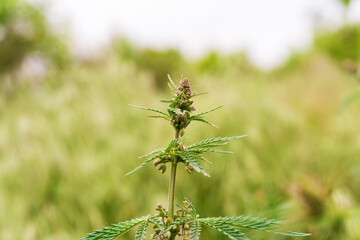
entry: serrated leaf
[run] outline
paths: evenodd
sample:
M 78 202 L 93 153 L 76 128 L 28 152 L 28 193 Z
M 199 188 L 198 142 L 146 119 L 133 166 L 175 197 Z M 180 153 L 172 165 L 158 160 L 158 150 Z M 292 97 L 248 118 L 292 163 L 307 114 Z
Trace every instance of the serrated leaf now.
M 210 93 L 208 92 L 203 92 L 199 93 L 196 93 L 191 96 L 192 97 L 194 97 L 204 95 Z
M 161 111 L 157 109 L 152 108 L 142 107 L 130 104 L 129 105 L 129 106 L 140 109 L 145 110 L 151 111 L 162 114 L 163 115 L 169 117 L 169 115 L 164 112 Z
M 147 217 L 141 217 L 143 218 L 139 218 L 123 222 L 121 222 L 117 224 L 113 224 L 107 227 L 102 228 L 104 229 L 97 230 L 94 232 L 89 234 L 84 238 L 80 239 L 83 240 L 111 240 L 119 236 L 120 236 L 128 231 L 132 228 L 141 223 L 144 221 L 147 221 Z
M 214 111 L 218 109 L 219 109 L 225 105 L 221 105 L 219 106 L 209 110 L 207 110 L 203 112 L 199 113 L 193 116 L 202 116 L 206 114 Z
M 131 171 L 124 175 L 126 176 L 131 174 L 135 172 L 143 167 L 148 163 L 159 157 L 163 155 L 164 154 L 158 154 L 156 155 L 151 157 L 147 159 L 137 167 Z
M 224 223 L 220 223 L 218 222 L 205 219 L 198 219 L 198 221 L 215 229 L 221 232 L 233 240 L 248 240 L 244 233 L 240 232 L 239 230 Z
M 139 157 L 137 158 L 142 158 L 150 155 L 154 155 L 153 154 L 161 152 L 165 150 L 164 148 L 158 148 L 160 149 L 156 149 L 146 154 Z
M 184 207 L 178 204 L 176 204 L 178 208 L 179 207 L 180 208 L 185 212 L 193 217 L 193 219 L 196 219 L 198 217 L 197 214 L 196 210 L 192 203 L 191 203 L 189 199 L 185 198 L 183 199 L 185 200 L 189 203 L 189 207 L 191 210 L 191 211 Z
M 192 116 L 191 115 L 190 120 L 195 121 L 199 121 L 210 125 L 217 128 L 219 127 L 209 121 L 200 116 L 194 115 L 196 116 Z
M 312 234 L 306 233 L 302 233 L 289 231 L 286 231 L 282 232 L 274 232 L 274 233 L 282 235 L 290 236 L 295 237 L 302 237 L 309 236 Z
M 163 222 L 158 219 L 158 217 L 154 216 L 150 217 L 149 220 L 153 221 L 153 224 L 157 227 L 158 227 L 162 230 L 164 230 L 164 226 Z
M 211 138 L 203 140 L 197 143 L 195 143 L 187 147 L 188 149 L 197 148 L 205 147 L 209 147 L 209 145 L 219 146 L 218 143 L 225 142 L 227 141 L 239 139 L 248 136 L 246 135 L 240 135 L 242 136 L 224 137 Z
M 199 154 L 200 153 L 209 152 L 220 153 L 227 154 L 231 154 L 234 152 L 228 151 L 224 151 L 213 149 L 206 148 L 202 148 L 200 149 L 191 149 L 187 152 L 195 153 Z
M 151 115 L 146 117 L 155 118 L 162 118 L 166 120 L 170 120 L 171 119 L 167 116 L 161 116 L 155 115 Z
M 193 220 L 192 218 L 188 217 L 181 217 L 177 218 L 174 222 L 171 222 L 169 226 L 158 234 L 155 238 L 156 238 L 164 234 L 169 231 L 175 226 L 177 226 L 190 221 Z
M 233 217 L 222 217 L 210 218 L 206 218 L 205 221 L 208 221 L 219 224 L 226 224 L 232 226 L 246 228 L 263 231 L 290 236 L 307 236 L 310 234 L 304 233 L 300 233 L 288 231 L 280 231 L 279 228 L 279 224 L 280 222 L 274 219 L 262 218 L 254 218 L 247 216 L 235 216 Z
M 193 220 L 190 229 L 189 239 L 192 240 L 199 240 L 199 238 L 201 231 L 201 225 L 199 221 L 197 220 Z
M 172 113 L 178 114 L 182 114 L 182 111 L 179 109 L 170 107 L 169 109 L 168 107 L 168 111 Z
M 169 153 L 172 147 L 173 147 L 180 142 L 184 140 L 180 138 L 177 139 L 174 139 L 170 142 L 168 146 L 165 150 L 166 153 Z
M 191 214 L 195 219 L 197 216 L 197 212 L 194 206 L 191 201 L 187 198 L 186 197 L 183 199 L 189 203 L 189 207 L 192 211 Z
M 205 176 L 210 177 L 210 176 L 202 167 L 199 163 L 192 155 L 187 152 L 183 151 L 180 151 L 176 153 L 186 162 L 192 165 L 197 172 L 200 172 L 204 174 Z
M 148 226 L 148 221 L 146 221 L 148 220 L 144 221 L 140 224 L 138 228 L 135 236 L 135 240 L 144 240 L 146 239 L 146 235 Z
M 204 161 L 210 164 L 212 164 L 214 163 L 208 160 L 202 156 L 198 154 L 192 154 L 194 157 Z

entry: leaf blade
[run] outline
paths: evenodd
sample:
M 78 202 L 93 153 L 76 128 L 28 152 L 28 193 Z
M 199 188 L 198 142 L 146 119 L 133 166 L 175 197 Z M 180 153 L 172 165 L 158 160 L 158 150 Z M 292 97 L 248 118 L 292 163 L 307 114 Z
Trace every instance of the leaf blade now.
M 154 156 L 153 156 L 149 158 L 144 161 L 138 166 L 134 169 L 126 174 L 124 175 L 127 176 L 137 171 L 143 167 L 148 163 L 152 161 L 158 157 L 162 155 L 163 154 L 159 154 Z
M 190 230 L 190 240 L 199 240 L 200 232 L 201 234 L 201 225 L 199 221 L 198 220 L 194 220 L 191 225 Z
M 147 217 L 141 217 L 143 218 L 139 218 L 123 222 L 117 223 L 119 224 L 113 224 L 109 226 L 103 228 L 92 233 L 89 233 L 86 237 L 79 239 L 82 240 L 111 240 L 117 237 L 122 235 L 128 231 L 132 228 L 144 221 L 146 221 Z
M 129 106 L 139 109 L 146 110 L 162 114 L 163 115 L 169 117 L 168 113 L 167 115 L 166 113 L 154 108 L 150 108 L 138 106 L 130 104 L 129 105 Z
M 219 146 L 216 144 L 225 142 L 227 141 L 234 140 L 246 137 L 248 135 L 241 135 L 239 136 L 227 137 L 223 137 L 211 138 L 202 140 L 199 142 L 193 144 L 187 147 L 188 149 L 204 147 L 204 146 L 209 147 L 209 145 L 212 145 Z
M 210 175 L 206 172 L 195 158 L 187 152 L 183 151 L 180 151 L 176 153 L 186 162 L 192 165 L 196 171 L 204 174 L 205 176 L 210 177 Z
M 147 220 L 140 223 L 140 224 L 136 232 L 135 239 L 136 240 L 144 240 L 146 239 L 146 235 L 148 226 L 148 222 Z
M 194 115 L 190 117 L 190 120 L 193 121 L 199 121 L 205 123 L 214 127 L 219 128 L 218 126 L 214 124 L 200 116 Z
M 230 239 L 235 240 L 248 240 L 244 233 L 243 233 L 231 226 L 227 225 L 227 224 L 209 220 L 207 219 L 199 219 L 200 222 L 215 229 L 229 237 Z
M 220 105 L 220 106 L 213 108 L 197 114 L 193 116 L 202 116 L 206 114 L 217 110 L 223 107 L 225 105 Z

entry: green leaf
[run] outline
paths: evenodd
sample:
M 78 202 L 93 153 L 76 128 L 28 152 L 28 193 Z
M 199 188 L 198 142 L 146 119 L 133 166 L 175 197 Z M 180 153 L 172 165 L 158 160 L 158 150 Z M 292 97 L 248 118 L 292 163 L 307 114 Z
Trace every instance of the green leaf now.
M 221 105 L 221 106 L 216 107 L 212 109 L 205 111 L 195 115 L 193 116 L 202 116 L 206 114 L 214 111 L 218 109 L 219 109 L 225 105 Z
M 310 235 L 306 233 L 302 233 L 287 231 L 280 231 L 279 228 L 279 224 L 280 222 L 274 219 L 260 218 L 254 218 L 247 216 L 236 216 L 232 217 L 226 217 L 206 218 L 203 220 L 208 221 L 209 221 L 213 223 L 220 224 L 226 224 L 230 226 L 246 228 L 276 233 L 276 234 L 280 234 L 290 236 L 306 236 Z
M 244 233 L 240 232 L 239 230 L 232 227 L 224 223 L 213 221 L 210 219 L 199 219 L 197 220 L 204 224 L 216 229 L 217 230 L 221 232 L 233 240 L 248 240 Z
M 199 93 L 196 93 L 191 96 L 192 97 L 194 97 L 204 95 L 210 93 L 208 92 L 203 92 Z
M 146 221 L 148 220 L 144 221 L 140 224 L 138 228 L 135 236 L 135 240 L 144 240 L 146 239 L 146 235 L 148 226 L 148 221 Z
M 176 153 L 186 162 L 192 165 L 197 172 L 200 172 L 204 174 L 205 176 L 210 177 L 210 175 L 206 172 L 195 158 L 187 152 L 181 151 L 180 151 Z
M 153 108 L 142 107 L 129 104 L 129 106 L 140 109 L 145 110 L 151 111 L 162 114 L 163 115 L 169 117 L 169 115 L 164 112 L 161 111 Z
M 111 240 L 125 233 L 135 226 L 147 220 L 148 217 L 141 217 L 143 218 L 139 218 L 123 222 L 121 222 L 117 224 L 113 224 L 107 227 L 102 228 L 104 229 L 96 230 L 95 232 L 91 233 L 86 237 L 81 239 L 82 240 Z
M 189 208 L 192 210 L 190 211 L 184 207 L 178 204 L 176 204 L 177 206 L 178 207 L 182 209 L 183 211 L 187 213 L 193 217 L 193 219 L 196 219 L 198 217 L 197 214 L 195 207 L 193 206 L 189 199 L 185 198 L 183 199 L 186 200 L 189 204 Z
M 168 146 L 165 150 L 166 153 L 169 153 L 172 148 L 173 147 L 180 142 L 184 140 L 179 138 L 178 139 L 174 139 L 170 142 Z
M 231 154 L 234 152 L 228 151 L 224 151 L 212 149 L 207 148 L 203 148 L 201 149 L 191 149 L 187 152 L 195 153 L 200 154 L 198 153 L 211 152 L 220 153 L 227 154 Z
M 208 160 L 202 156 L 201 155 L 192 153 L 193 152 L 190 153 L 190 151 L 188 151 L 191 155 L 196 158 L 200 160 L 202 160 L 210 164 L 212 164 L 214 163 Z
M 191 116 L 190 119 L 190 120 L 195 121 L 199 121 L 210 125 L 217 128 L 219 127 L 209 121 L 200 116 L 194 115 L 195 116 Z
M 161 116 L 153 115 L 155 116 L 150 115 L 152 116 L 148 116 L 146 117 L 155 118 L 162 118 L 166 120 L 170 120 L 171 119 L 167 116 Z
M 157 218 L 159 217 L 153 216 L 148 219 L 152 221 L 154 225 L 158 227 L 162 230 L 164 229 L 164 224 Z
M 168 76 L 169 82 L 168 84 L 171 90 L 176 91 L 178 90 L 175 84 L 171 78 L 169 74 L 166 76 Z
M 158 234 L 155 238 L 156 238 L 171 230 L 174 226 L 177 226 L 190 221 L 193 220 L 192 218 L 188 217 L 181 217 L 177 218 L 174 222 L 171 222 L 169 226 Z
M 131 174 L 135 172 L 143 167 L 148 163 L 159 157 L 163 155 L 164 154 L 158 154 L 156 155 L 151 157 L 147 159 L 137 167 L 131 171 L 124 175 L 126 176 Z
M 197 148 L 207 147 L 214 146 L 220 146 L 219 143 L 222 143 L 222 146 L 224 143 L 222 142 L 231 141 L 229 140 L 234 140 L 246 137 L 248 135 L 240 135 L 242 136 L 225 137 L 221 137 L 206 139 L 201 141 L 197 143 L 195 143 L 187 147 L 188 149 Z
M 158 148 L 160 149 L 156 149 L 151 152 L 148 153 L 137 158 L 142 158 L 153 154 L 161 152 L 165 150 L 164 148 Z
M 201 231 L 201 225 L 199 221 L 197 220 L 193 220 L 190 229 L 190 238 L 188 239 L 193 240 L 199 240 L 199 238 Z
M 194 206 L 189 199 L 185 197 L 184 200 L 188 202 L 189 203 L 189 207 L 192 211 L 191 214 L 195 219 L 197 216 L 197 212 Z
M 178 110 L 180 109 L 170 107 L 169 109 L 168 107 L 168 112 L 178 114 L 182 114 L 181 110 Z

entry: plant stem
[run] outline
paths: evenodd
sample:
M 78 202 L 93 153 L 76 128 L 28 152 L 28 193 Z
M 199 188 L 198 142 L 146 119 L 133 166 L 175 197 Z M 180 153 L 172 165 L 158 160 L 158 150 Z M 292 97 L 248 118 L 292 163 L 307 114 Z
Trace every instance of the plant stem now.
M 174 220 L 174 203 L 175 195 L 176 177 L 177 164 L 177 160 L 176 157 L 172 163 L 171 173 L 169 185 L 168 199 L 169 205 L 168 210 L 169 208 L 169 217 Z M 175 133 L 175 139 L 177 139 L 179 138 L 180 130 L 177 129 Z M 172 232 L 171 233 L 170 240 L 174 240 L 176 236 L 177 235 Z
M 176 176 L 177 164 L 177 160 L 176 157 L 172 163 L 171 174 L 170 178 L 168 196 L 169 208 L 169 217 L 173 219 L 174 219 L 174 198 L 175 194 Z M 175 135 L 175 139 L 178 139 L 179 137 L 180 130 L 176 129 Z
M 173 219 L 174 219 L 174 199 L 175 193 L 176 175 L 177 163 L 175 159 L 175 162 L 172 163 L 171 174 L 169 186 L 169 191 L 168 195 L 169 199 L 169 217 Z

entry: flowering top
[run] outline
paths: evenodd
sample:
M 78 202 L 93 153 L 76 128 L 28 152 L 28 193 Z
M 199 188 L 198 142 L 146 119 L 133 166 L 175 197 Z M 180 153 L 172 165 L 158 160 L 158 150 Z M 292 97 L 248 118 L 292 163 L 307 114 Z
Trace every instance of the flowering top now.
M 175 97 L 171 100 L 169 105 L 170 109 L 168 111 L 171 117 L 171 123 L 176 130 L 180 130 L 184 129 L 190 124 L 191 120 L 190 112 L 195 111 L 195 107 L 191 105 L 193 104 L 191 87 L 190 86 L 190 82 L 188 78 L 183 78 L 180 82 L 180 86 L 175 89 L 174 93 Z M 174 87 L 172 84 L 172 88 L 174 91 Z

